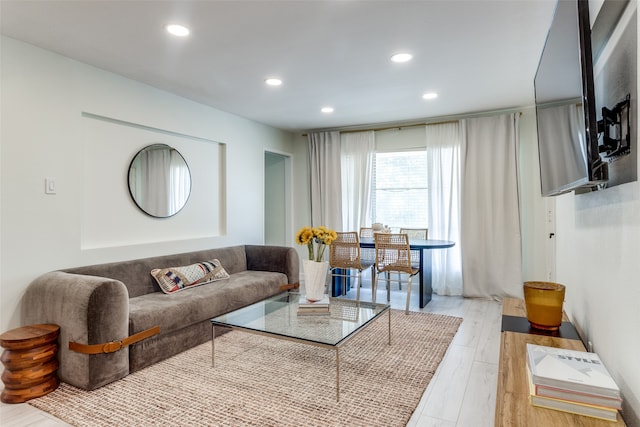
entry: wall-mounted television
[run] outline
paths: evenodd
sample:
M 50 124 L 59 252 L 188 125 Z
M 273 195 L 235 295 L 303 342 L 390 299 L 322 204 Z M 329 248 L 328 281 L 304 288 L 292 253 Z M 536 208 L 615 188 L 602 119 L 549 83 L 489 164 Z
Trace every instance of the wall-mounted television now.
M 578 189 L 589 190 L 607 182 L 607 164 L 601 160 L 598 150 L 598 138 L 591 44 L 591 33 L 587 0 L 558 0 L 534 81 L 542 196 L 554 196 Z

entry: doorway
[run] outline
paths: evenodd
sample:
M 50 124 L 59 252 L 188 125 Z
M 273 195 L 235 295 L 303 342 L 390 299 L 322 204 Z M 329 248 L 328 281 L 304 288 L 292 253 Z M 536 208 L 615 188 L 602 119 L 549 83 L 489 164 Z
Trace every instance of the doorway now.
M 291 203 L 291 156 L 286 154 L 265 151 L 264 164 L 264 180 L 265 184 L 264 193 L 264 241 L 266 245 L 289 246 L 293 245 Z

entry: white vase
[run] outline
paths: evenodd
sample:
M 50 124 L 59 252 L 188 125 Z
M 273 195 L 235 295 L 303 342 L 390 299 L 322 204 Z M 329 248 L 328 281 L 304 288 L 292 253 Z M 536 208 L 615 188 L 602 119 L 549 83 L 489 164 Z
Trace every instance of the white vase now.
M 321 300 L 324 295 L 326 280 L 328 269 L 328 261 L 324 261 L 318 262 L 310 260 L 303 260 L 304 283 L 306 299 L 312 302 Z

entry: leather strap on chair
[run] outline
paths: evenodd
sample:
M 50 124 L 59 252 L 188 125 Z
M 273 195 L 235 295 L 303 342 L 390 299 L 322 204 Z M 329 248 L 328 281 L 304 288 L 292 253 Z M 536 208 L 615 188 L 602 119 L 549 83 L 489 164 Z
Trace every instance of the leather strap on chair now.
M 293 284 L 288 284 L 280 285 L 279 287 L 279 291 L 283 292 L 284 291 L 295 289 L 298 289 L 299 287 L 299 283 L 295 283 Z
M 121 340 L 98 344 L 82 344 L 71 341 L 69 343 L 69 349 L 76 352 L 86 354 L 93 354 L 112 353 L 130 345 L 157 334 L 161 331 L 159 325 L 148 329 L 137 333 Z

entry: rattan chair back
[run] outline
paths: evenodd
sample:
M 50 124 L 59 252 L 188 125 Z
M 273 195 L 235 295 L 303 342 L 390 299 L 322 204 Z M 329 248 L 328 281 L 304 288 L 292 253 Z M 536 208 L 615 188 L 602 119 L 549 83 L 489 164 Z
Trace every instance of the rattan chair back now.
M 411 254 L 408 234 L 380 233 L 374 235 L 376 255 L 376 260 L 375 267 L 378 272 L 396 271 L 411 274 L 415 274 L 415 270 L 412 266 L 411 261 Z
M 357 280 L 354 285 L 357 291 L 356 296 L 356 300 L 360 301 L 360 291 L 362 279 L 362 271 L 371 267 L 372 263 L 363 262 L 360 257 L 360 244 L 357 232 L 337 232 L 337 238 L 329 246 L 329 254 L 330 273 L 332 277 L 341 277 L 345 279 L 352 278 L 356 278 Z M 343 283 L 342 290 L 342 294 L 346 296 L 346 283 Z M 357 274 L 351 274 L 351 270 L 357 270 Z
M 371 267 L 375 262 L 375 249 L 369 248 L 361 248 L 360 254 L 361 258 L 361 264 L 365 267 Z M 359 238 L 373 238 L 374 236 L 373 227 L 360 227 Z
M 360 249 L 358 235 L 356 232 L 337 232 L 337 239 L 332 242 L 329 246 L 330 250 L 329 262 L 331 268 L 358 269 L 363 269 L 360 260 Z
M 401 228 L 399 233 L 407 234 L 410 239 L 428 239 L 428 228 Z M 412 264 L 415 266 L 419 266 L 420 256 L 420 252 L 416 250 L 411 251 Z
M 376 256 L 375 269 L 377 273 L 374 279 L 373 292 L 373 300 L 374 304 L 376 300 L 378 278 L 382 273 L 386 273 L 387 289 L 387 301 L 390 301 L 390 282 L 396 281 L 400 284 L 402 282 L 401 277 L 402 272 L 408 274 L 406 292 L 407 292 L 405 313 L 409 314 L 412 277 L 419 273 L 419 269 L 412 265 L 411 253 L 409 239 L 408 235 L 403 233 L 377 233 L 374 235 Z M 390 272 L 395 272 L 400 273 L 397 280 L 391 278 Z
M 373 229 L 372 227 L 360 227 L 360 231 L 359 236 L 361 238 L 373 238 L 374 234 Z
M 411 239 L 428 239 L 428 228 L 401 228 L 400 231 L 401 234 L 407 234 L 410 240 Z

